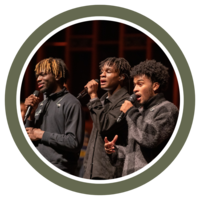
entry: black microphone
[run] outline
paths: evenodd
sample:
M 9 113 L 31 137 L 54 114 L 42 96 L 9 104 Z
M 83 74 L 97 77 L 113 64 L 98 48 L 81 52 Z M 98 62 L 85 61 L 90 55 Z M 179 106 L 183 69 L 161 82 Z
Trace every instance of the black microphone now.
M 137 97 L 135 94 L 133 94 L 129 97 L 128 101 L 129 101 L 133 104 Z M 124 118 L 125 114 L 125 113 L 121 111 L 121 112 L 117 120 L 118 123 Z
M 86 88 L 80 92 L 77 97 L 77 99 L 81 99 L 82 98 L 87 94 L 88 94 L 88 88 Z M 98 83 L 99 83 L 99 80 L 97 79 L 94 80 Z
M 24 119 L 24 121 L 25 123 L 30 114 L 32 109 L 32 106 L 28 106 Z M 39 91 L 35 90 L 33 94 L 34 96 L 38 97 L 39 95 Z

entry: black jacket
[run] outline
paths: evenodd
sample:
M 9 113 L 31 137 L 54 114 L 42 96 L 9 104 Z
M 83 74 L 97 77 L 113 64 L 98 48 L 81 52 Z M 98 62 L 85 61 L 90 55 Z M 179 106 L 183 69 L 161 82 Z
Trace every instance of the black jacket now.
M 120 114 L 120 108 L 124 101 L 128 99 L 130 95 L 129 95 L 127 90 L 125 88 L 121 88 L 108 99 L 106 99 L 108 94 L 103 95 L 101 99 L 97 99 L 89 102 L 88 107 L 90 111 L 93 122 L 93 127 L 89 142 L 84 160 L 84 178 L 97 178 L 110 179 L 118 177 L 121 175 L 121 171 L 115 167 L 111 165 L 109 158 L 104 149 L 104 139 L 106 135 L 108 139 L 110 141 L 116 136 L 114 135 L 118 135 L 118 139 L 116 144 L 124 146 L 128 145 L 127 144 L 127 138 L 128 128 L 127 123 L 125 118 L 119 123 L 115 122 Z
M 83 141 L 84 131 L 83 121 L 82 114 L 81 106 L 79 101 L 65 89 L 60 92 L 49 95 L 46 99 L 39 104 L 37 109 L 35 113 L 35 121 L 27 121 L 25 127 L 32 127 L 39 128 L 44 131 L 42 139 L 34 143 L 39 152 L 50 162 L 57 167 L 65 171 L 73 174 L 76 167 Z

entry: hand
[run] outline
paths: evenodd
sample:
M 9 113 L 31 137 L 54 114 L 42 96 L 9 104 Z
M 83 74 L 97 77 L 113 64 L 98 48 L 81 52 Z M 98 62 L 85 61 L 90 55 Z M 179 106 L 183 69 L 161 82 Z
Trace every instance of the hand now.
M 32 106 L 31 114 L 30 115 L 29 119 L 32 119 L 34 116 L 35 111 L 39 103 L 39 97 L 36 97 L 36 96 L 32 94 L 33 95 L 31 95 L 27 98 L 26 98 L 24 103 L 25 105 L 26 111 L 28 107 L 28 106 Z
M 132 107 L 133 105 L 130 101 L 126 100 L 125 101 L 122 105 L 120 109 L 120 111 L 124 112 L 125 113 L 126 113 L 128 109 Z
M 115 150 L 115 144 L 118 138 L 118 135 L 115 135 L 114 139 L 110 142 L 107 140 L 107 137 L 104 138 L 104 143 L 105 141 L 104 147 L 107 154 L 111 154 L 115 152 L 114 148 Z
M 90 95 L 91 99 L 94 98 L 98 97 L 97 94 L 98 88 L 98 84 L 94 79 L 92 80 L 87 83 L 88 84 L 83 87 L 88 89 L 88 94 Z
M 41 139 L 45 131 L 43 131 L 40 129 L 35 128 L 31 127 L 27 127 L 26 130 L 30 139 L 33 141 L 37 141 L 37 140 Z

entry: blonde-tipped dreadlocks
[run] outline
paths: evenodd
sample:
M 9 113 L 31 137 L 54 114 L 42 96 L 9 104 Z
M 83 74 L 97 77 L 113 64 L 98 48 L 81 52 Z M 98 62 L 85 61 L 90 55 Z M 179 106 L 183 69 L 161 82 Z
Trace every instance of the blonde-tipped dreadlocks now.
M 65 83 L 69 75 L 69 72 L 65 64 L 62 59 L 54 58 L 50 58 L 52 57 L 45 59 L 41 61 L 36 65 L 35 70 L 36 76 L 41 72 L 47 73 L 51 73 L 55 75 L 55 79 L 56 78 L 60 79 L 63 83 Z

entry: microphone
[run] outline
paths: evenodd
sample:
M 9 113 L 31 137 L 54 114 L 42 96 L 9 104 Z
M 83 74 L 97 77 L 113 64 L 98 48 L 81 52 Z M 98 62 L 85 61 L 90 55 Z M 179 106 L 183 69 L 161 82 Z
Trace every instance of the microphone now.
M 82 98 L 87 94 L 88 94 L 88 88 L 86 88 L 80 92 L 77 97 L 77 99 L 81 99 Z M 99 83 L 99 80 L 97 79 L 94 80 L 98 83 Z
M 131 95 L 128 100 L 129 101 L 133 104 L 137 97 L 135 94 L 135 93 Z M 121 111 L 121 112 L 117 120 L 117 124 L 118 123 L 124 118 L 125 114 L 125 113 Z
M 30 114 L 32 109 L 32 106 L 28 106 L 24 119 L 24 121 L 25 123 Z M 34 96 L 38 97 L 39 95 L 39 91 L 35 90 L 33 94 Z

